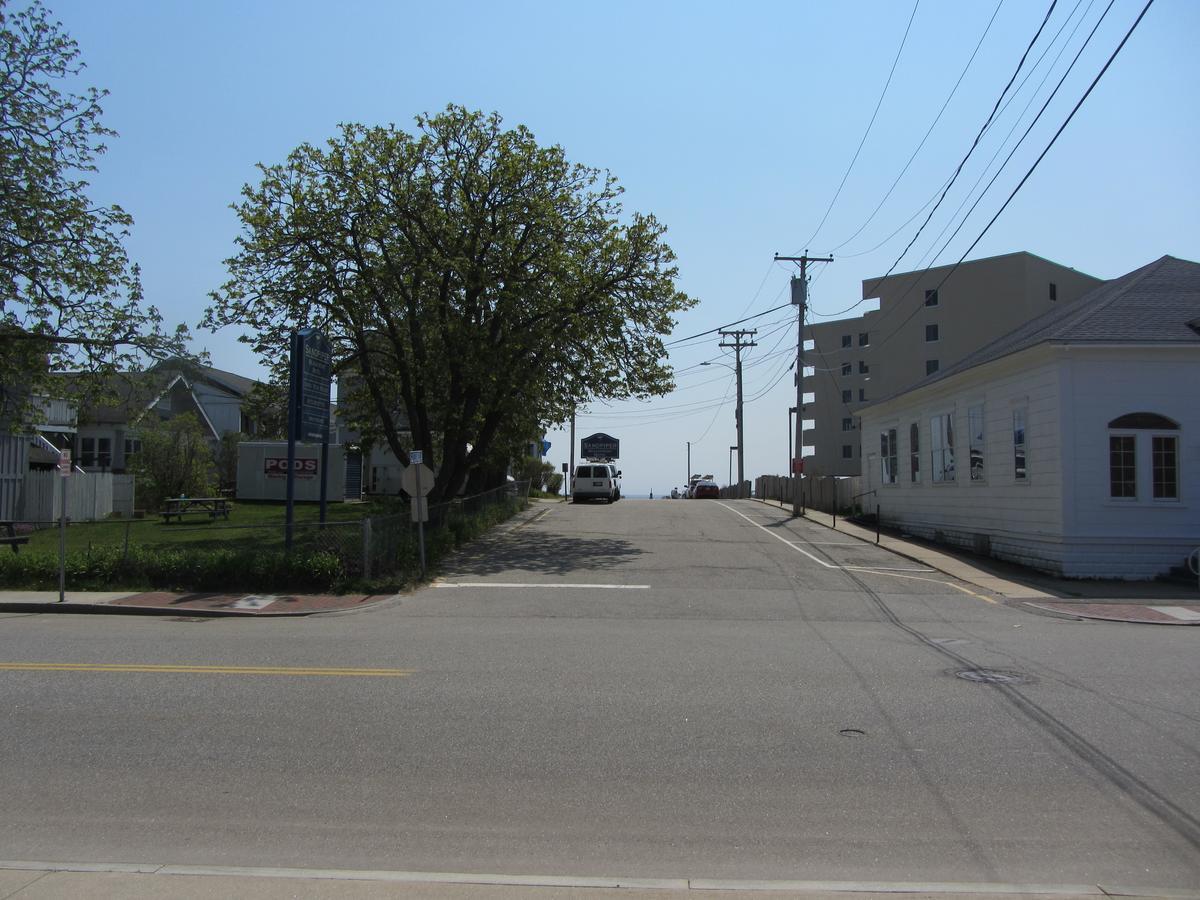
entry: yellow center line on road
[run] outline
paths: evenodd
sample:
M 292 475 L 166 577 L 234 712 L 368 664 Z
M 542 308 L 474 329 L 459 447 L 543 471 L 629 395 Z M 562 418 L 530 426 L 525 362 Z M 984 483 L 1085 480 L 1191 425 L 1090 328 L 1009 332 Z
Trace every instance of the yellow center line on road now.
M 32 663 L 0 662 L 0 671 L 42 671 L 108 673 L 191 674 L 303 676 L 354 677 L 405 677 L 414 673 L 412 669 L 288 667 L 142 664 Z

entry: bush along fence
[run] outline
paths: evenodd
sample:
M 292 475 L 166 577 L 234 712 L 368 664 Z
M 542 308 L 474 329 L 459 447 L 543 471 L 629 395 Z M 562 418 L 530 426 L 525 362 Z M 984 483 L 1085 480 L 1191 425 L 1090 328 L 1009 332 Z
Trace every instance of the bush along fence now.
M 415 579 L 419 569 L 417 527 L 411 516 L 411 504 L 402 501 L 394 513 L 344 521 L 294 523 L 292 552 L 284 551 L 284 527 L 281 523 L 237 524 L 212 523 L 192 527 L 166 526 L 150 521 L 111 522 L 96 526 L 71 526 L 66 564 L 67 590 L 157 588 L 182 591 L 225 590 L 255 592 L 292 590 L 308 592 L 387 589 Z M 529 481 L 518 481 L 487 492 L 430 506 L 425 529 L 427 563 L 432 567 L 450 551 L 520 511 L 528 501 Z M 57 539 L 16 554 L 0 553 L 0 587 L 52 590 L 58 587 Z M 104 528 L 103 534 L 83 529 Z

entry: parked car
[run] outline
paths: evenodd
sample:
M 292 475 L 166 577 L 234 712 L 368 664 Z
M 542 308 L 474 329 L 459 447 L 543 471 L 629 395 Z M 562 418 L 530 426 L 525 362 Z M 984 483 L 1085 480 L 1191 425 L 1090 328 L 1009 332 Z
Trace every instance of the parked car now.
M 610 503 L 620 499 L 620 483 L 621 471 L 611 464 L 587 464 L 576 467 L 571 486 L 572 503 L 587 499 L 603 499 Z
M 720 497 L 720 490 L 717 484 L 712 481 L 700 481 L 695 484 L 693 491 L 693 498 L 698 499 L 712 498 L 715 499 Z

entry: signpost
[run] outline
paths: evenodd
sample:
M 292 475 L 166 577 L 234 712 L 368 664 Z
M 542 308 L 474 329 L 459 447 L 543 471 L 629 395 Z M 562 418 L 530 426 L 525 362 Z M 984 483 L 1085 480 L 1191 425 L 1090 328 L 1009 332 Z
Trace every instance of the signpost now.
M 67 514 L 67 480 L 71 474 L 72 467 L 70 451 L 61 449 L 57 465 L 57 470 L 60 476 L 61 508 L 60 518 L 59 589 L 59 602 L 65 602 L 65 533 Z
M 423 575 L 426 567 L 424 533 L 424 522 L 428 520 L 427 496 L 434 484 L 435 474 L 431 469 L 423 464 L 423 451 L 409 451 L 410 464 L 401 475 L 401 487 L 411 498 L 411 505 L 412 520 L 418 523 L 418 534 L 421 571 Z
M 287 482 L 286 491 L 286 549 L 290 551 L 293 539 L 294 509 L 295 445 L 297 441 L 320 442 L 322 446 L 320 473 L 321 478 L 319 519 L 323 527 L 326 516 L 326 501 L 328 449 L 330 416 L 329 409 L 332 366 L 332 346 L 324 333 L 315 329 L 306 329 L 292 333 L 290 352 Z

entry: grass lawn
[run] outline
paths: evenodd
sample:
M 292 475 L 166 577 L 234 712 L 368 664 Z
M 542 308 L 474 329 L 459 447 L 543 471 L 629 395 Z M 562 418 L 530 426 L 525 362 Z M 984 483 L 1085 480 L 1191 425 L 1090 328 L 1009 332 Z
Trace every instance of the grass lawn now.
M 127 539 L 130 547 L 144 549 L 189 547 L 199 549 L 212 549 L 244 545 L 248 542 L 261 549 L 278 549 L 283 547 L 286 506 L 283 502 L 243 502 L 234 504 L 228 520 L 196 516 L 166 524 L 158 514 L 142 519 L 110 519 L 98 522 L 83 522 L 67 524 L 67 552 L 102 547 L 124 547 Z M 327 507 L 327 523 L 334 524 L 358 523 L 365 517 L 407 514 L 407 504 L 390 497 L 361 503 L 330 503 Z M 295 540 L 302 543 L 316 530 L 320 510 L 317 504 L 295 504 Z M 42 528 L 30 534 L 30 541 L 22 550 L 58 553 L 59 528 Z M 346 528 L 335 528 L 334 532 L 346 532 Z

